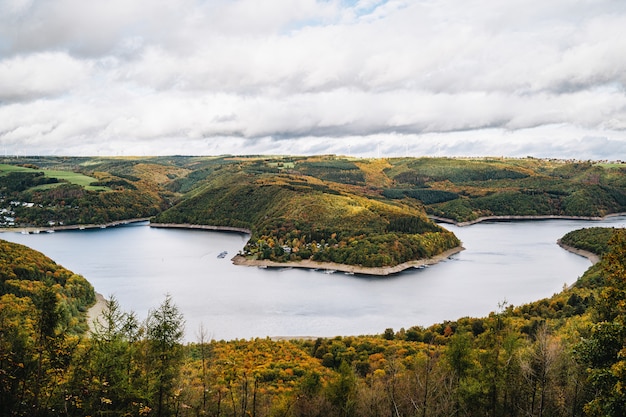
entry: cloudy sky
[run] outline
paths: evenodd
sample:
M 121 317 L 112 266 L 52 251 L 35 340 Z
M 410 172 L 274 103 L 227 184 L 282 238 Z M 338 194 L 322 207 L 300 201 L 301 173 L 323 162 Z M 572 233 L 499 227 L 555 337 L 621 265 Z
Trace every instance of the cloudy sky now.
M 588 159 L 626 159 L 626 0 L 90 0 L 0 0 L 0 153 L 25 155 L 304 154 L 330 153 L 359 156 L 488 155 L 554 157 Z

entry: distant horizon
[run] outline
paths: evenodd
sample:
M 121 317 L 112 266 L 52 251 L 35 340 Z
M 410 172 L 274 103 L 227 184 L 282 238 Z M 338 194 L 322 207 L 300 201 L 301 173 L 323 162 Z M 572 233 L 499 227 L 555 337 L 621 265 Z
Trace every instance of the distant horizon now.
M 539 157 L 531 155 L 523 156 L 479 155 L 410 155 L 388 156 L 359 156 L 327 153 L 311 154 L 241 154 L 228 153 L 219 155 L 205 154 L 184 154 L 140 155 L 95 155 L 49 154 L 9 155 L 2 155 L 0 159 L 40 158 L 44 157 L 61 158 L 125 158 L 130 159 L 153 158 L 175 157 L 192 158 L 198 157 L 217 158 L 225 157 L 244 158 L 267 158 L 320 157 L 333 157 L 351 159 L 391 159 L 414 158 L 438 158 L 461 159 L 528 159 L 547 160 L 567 162 L 600 162 L 622 164 L 626 164 L 626 159 L 610 159 L 606 158 L 600 159 L 582 158 Z

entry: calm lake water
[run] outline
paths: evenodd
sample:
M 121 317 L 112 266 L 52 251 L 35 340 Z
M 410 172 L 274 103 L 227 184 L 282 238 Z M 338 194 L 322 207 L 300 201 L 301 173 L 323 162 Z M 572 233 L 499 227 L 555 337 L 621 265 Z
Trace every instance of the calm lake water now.
M 371 277 L 295 269 L 263 269 L 232 265 L 230 260 L 244 245 L 249 236 L 241 234 L 192 230 L 152 229 L 145 222 L 112 228 L 24 235 L 12 232 L 0 234 L 0 238 L 25 245 L 42 252 L 63 266 L 86 277 L 104 296 L 115 295 L 124 309 L 145 318 L 149 310 L 158 306 L 169 292 L 186 318 L 186 341 L 195 341 L 201 322 L 212 339 L 230 339 L 275 336 L 332 336 L 382 333 L 386 328 L 407 328 L 414 325 L 424 326 L 465 316 L 483 316 L 496 309 L 501 301 L 516 305 L 550 296 L 575 281 L 590 265 L 590 261 L 559 248 L 555 241 L 570 230 L 595 226 L 624 227 L 626 217 L 620 216 L 598 222 L 557 220 L 482 223 L 462 228 L 444 224 L 461 239 L 466 250 L 443 262 L 425 269 L 414 269 L 389 277 Z M 217 257 L 223 250 L 229 253 L 224 259 Z

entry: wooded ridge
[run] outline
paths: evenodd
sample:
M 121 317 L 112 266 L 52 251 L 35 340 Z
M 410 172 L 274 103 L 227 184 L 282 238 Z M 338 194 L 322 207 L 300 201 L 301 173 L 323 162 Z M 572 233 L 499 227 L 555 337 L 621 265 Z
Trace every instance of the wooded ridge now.
M 42 157 L 4 158 L 0 167 L 0 198 L 3 205 L 0 223 L 6 227 L 55 227 L 71 225 L 102 224 L 134 218 L 150 217 L 153 223 L 226 228 L 249 231 L 252 236 L 240 254 L 248 259 L 281 262 L 313 261 L 374 268 L 391 267 L 439 255 L 461 244 L 453 234 L 436 225 L 428 216 L 456 222 L 473 222 L 485 218 L 520 218 L 528 216 L 543 216 L 595 218 L 626 211 L 626 168 L 623 164 L 525 159 L 396 158 L 390 159 L 358 159 L 328 155 L 324 156 L 260 156 L 105 158 L 76 158 Z

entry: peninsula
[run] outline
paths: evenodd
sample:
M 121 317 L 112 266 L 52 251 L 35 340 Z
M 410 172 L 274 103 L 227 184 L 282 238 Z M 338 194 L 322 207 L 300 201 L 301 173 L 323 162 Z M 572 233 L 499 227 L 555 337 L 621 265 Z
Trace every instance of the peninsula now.
M 194 157 L 178 156 L 124 158 L 98 157 L 38 157 L 0 158 L 0 227 L 11 230 L 57 230 L 118 224 L 135 219 L 150 219 L 152 226 L 232 231 L 249 235 L 249 240 L 234 262 L 245 265 L 306 267 L 357 273 L 388 274 L 428 264 L 461 250 L 461 242 L 450 232 L 436 224 L 435 220 L 464 225 L 486 220 L 510 220 L 548 218 L 599 218 L 615 213 L 626 212 L 626 165 L 622 163 L 548 160 L 532 158 L 516 159 L 490 158 L 416 158 L 360 159 L 329 155 L 317 156 L 245 156 Z

